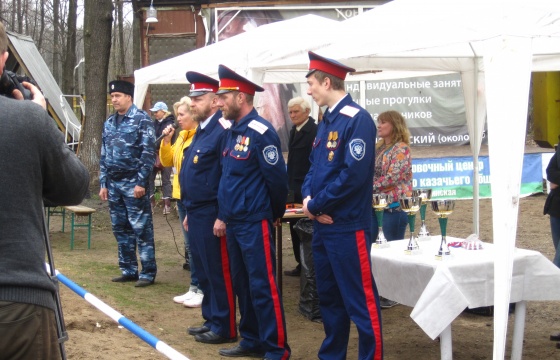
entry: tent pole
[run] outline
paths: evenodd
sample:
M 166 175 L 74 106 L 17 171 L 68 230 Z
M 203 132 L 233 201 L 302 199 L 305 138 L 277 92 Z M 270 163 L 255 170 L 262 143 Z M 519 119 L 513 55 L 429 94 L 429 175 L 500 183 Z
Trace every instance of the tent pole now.
M 480 217 L 479 213 L 480 209 L 479 200 L 480 195 L 479 188 L 479 162 L 480 144 L 478 141 L 478 112 L 478 75 L 479 71 L 477 57 L 473 57 L 474 66 L 474 70 L 473 74 L 474 78 L 474 117 L 473 132 L 475 135 L 475 141 L 477 142 L 474 147 L 471 146 L 473 153 L 473 233 L 479 235 L 479 225 Z

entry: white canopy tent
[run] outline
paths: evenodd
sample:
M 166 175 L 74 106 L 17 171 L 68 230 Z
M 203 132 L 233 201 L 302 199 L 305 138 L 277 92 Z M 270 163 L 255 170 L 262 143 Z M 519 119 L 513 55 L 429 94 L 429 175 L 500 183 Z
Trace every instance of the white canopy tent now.
M 185 75 L 187 71 L 196 71 L 218 79 L 218 65 L 223 64 L 242 75 L 250 77 L 250 70 L 254 63 L 265 64 L 275 60 L 280 56 L 288 56 L 304 49 L 327 44 L 329 40 L 335 33 L 341 22 L 314 15 L 307 15 L 287 20 L 263 25 L 222 41 L 146 67 L 135 71 L 135 90 L 134 103 L 141 106 L 144 101 L 149 84 L 188 84 Z
M 332 39 L 341 33 L 340 27 L 342 22 L 329 19 L 311 14 L 291 19 L 264 25 L 251 29 L 246 32 L 210 45 L 134 71 L 135 79 L 135 88 L 134 103 L 141 107 L 143 103 L 150 84 L 188 84 L 185 75 L 187 71 L 196 71 L 218 79 L 218 65 L 222 63 L 245 77 L 258 79 L 262 83 L 291 83 L 306 82 L 300 71 L 292 72 L 282 70 L 274 72 L 262 79 L 263 72 L 252 73 L 253 69 L 288 58 L 301 56 L 304 51 L 306 57 L 308 50 L 324 47 L 331 43 Z M 402 71 L 379 74 L 376 78 L 384 78 L 409 77 L 419 75 L 419 71 Z M 448 73 L 440 71 L 434 71 L 433 74 Z
M 488 127 L 493 211 L 493 240 L 503 256 L 495 259 L 494 320 L 494 359 L 504 359 L 513 257 L 515 246 L 518 207 L 531 71 L 560 71 L 560 6 L 556 0 L 508 1 L 422 0 L 396 0 L 344 22 L 338 34 L 327 47 L 314 49 L 321 55 L 337 59 L 374 79 L 373 70 L 390 71 L 446 71 L 459 72 L 462 77 L 470 139 L 476 166 L 486 114 Z M 254 72 L 261 80 L 274 82 L 278 72 L 283 80 L 288 73 L 294 80 L 305 73 L 308 63 L 307 52 L 303 49 L 300 53 L 261 65 Z M 512 349 L 513 357 L 521 356 L 521 349 Z M 479 171 L 475 167 L 475 180 Z
M 462 77 L 470 139 L 476 166 L 485 118 L 488 122 L 493 214 L 493 240 L 503 256 L 495 260 L 495 274 L 494 359 L 504 359 L 512 267 L 512 256 L 514 251 L 530 77 L 531 71 L 560 70 L 560 6 L 556 0 L 507 1 L 461 0 L 396 0 L 340 23 L 315 17 L 302 21 L 298 18 L 264 26 L 221 42 L 136 71 L 135 104 L 142 104 L 149 83 L 186 83 L 185 74 L 186 70 L 195 70 L 216 77 L 217 65 L 223 63 L 258 83 L 294 83 L 303 81 L 308 62 L 307 51 L 312 50 L 356 68 L 361 75 L 351 76 L 348 80 L 373 79 L 389 79 L 414 75 L 423 72 L 437 73 L 458 72 Z M 475 210 L 478 190 L 475 185 Z M 478 170 L 475 166 L 475 182 L 478 177 Z

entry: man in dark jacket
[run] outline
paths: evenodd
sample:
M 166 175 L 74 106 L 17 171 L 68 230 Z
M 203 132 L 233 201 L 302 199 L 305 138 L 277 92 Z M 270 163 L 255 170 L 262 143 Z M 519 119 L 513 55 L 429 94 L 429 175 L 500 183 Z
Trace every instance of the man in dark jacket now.
M 289 191 L 293 191 L 293 203 L 301 204 L 303 200 L 301 192 L 303 181 L 311 165 L 309 158 L 317 131 L 317 126 L 314 119 L 308 115 L 310 115 L 311 108 L 309 103 L 301 97 L 292 98 L 288 103 L 288 107 L 290 118 L 293 124 L 289 136 L 289 147 L 287 167 Z M 294 227 L 294 222 L 289 222 L 294 255 L 297 263 L 296 269 L 285 271 L 284 274 L 288 276 L 299 276 L 301 272 L 300 245 L 300 239 L 298 234 Z
M 4 190 L 0 202 L 0 324 L 0 357 L 6 359 L 61 359 L 55 316 L 56 306 L 54 298 L 57 288 L 45 269 L 45 237 L 44 206 L 77 205 L 83 200 L 89 185 L 89 173 L 74 153 L 64 142 L 64 137 L 48 114 L 44 97 L 34 85 L 24 82 L 24 86 L 31 91 L 33 101 L 19 101 L 0 96 L 0 120 L 2 127 L 0 134 L 0 186 Z M 7 49 L 8 41 L 4 27 L 0 22 L 0 69 L 4 69 L 8 54 Z M 19 92 L 11 95 L 16 98 L 22 98 Z

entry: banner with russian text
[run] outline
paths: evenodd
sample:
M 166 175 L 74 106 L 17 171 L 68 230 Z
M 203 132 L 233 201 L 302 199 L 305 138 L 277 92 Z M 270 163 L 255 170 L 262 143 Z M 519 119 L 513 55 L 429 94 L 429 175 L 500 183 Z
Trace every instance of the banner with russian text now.
M 423 188 L 432 188 L 432 199 L 473 199 L 473 171 L 474 165 L 472 157 L 447 157 L 440 158 L 413 159 L 413 185 L 414 189 Z M 542 157 L 540 153 L 524 154 L 520 194 L 523 196 L 543 192 Z M 479 192 L 480 198 L 490 198 L 491 194 L 489 161 L 488 156 L 479 156 Z
M 365 81 L 364 87 L 360 87 L 359 82 L 346 82 L 346 89 L 354 99 L 360 99 L 360 89 L 365 92 L 365 104 L 362 104 L 370 113 L 375 121 L 380 113 L 390 110 L 396 110 L 402 114 L 411 133 L 410 142 L 411 146 L 452 145 L 465 145 L 469 143 L 469 138 L 461 78 L 460 74 L 439 75 L 387 80 Z M 483 132 L 483 143 L 486 143 L 486 133 Z

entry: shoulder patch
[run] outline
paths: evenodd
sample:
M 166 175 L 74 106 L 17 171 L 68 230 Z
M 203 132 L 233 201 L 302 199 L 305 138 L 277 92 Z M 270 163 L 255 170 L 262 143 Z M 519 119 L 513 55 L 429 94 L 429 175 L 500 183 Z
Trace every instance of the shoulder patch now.
M 261 135 L 265 133 L 268 129 L 265 125 L 255 120 L 253 120 L 248 124 L 248 128 L 249 127 L 260 133 Z
M 277 147 L 273 145 L 268 145 L 270 146 L 266 146 L 263 150 L 263 155 L 265 159 L 266 162 L 271 165 L 275 165 L 278 161 L 279 157 L 279 155 Z
M 354 139 L 350 141 L 349 146 L 350 152 L 353 158 L 359 161 L 363 159 L 365 155 L 366 145 L 364 140 L 360 139 Z
M 341 109 L 340 112 L 341 113 L 350 117 L 354 117 L 359 111 L 357 108 L 347 105 Z
M 225 129 L 229 129 L 231 126 L 231 122 L 222 117 L 219 120 L 220 125 Z

